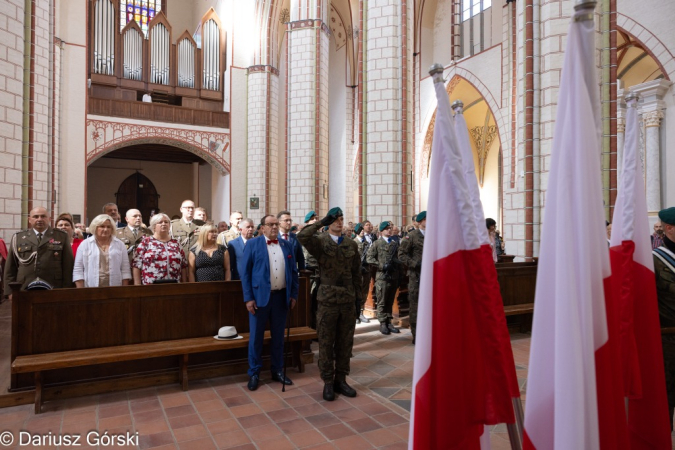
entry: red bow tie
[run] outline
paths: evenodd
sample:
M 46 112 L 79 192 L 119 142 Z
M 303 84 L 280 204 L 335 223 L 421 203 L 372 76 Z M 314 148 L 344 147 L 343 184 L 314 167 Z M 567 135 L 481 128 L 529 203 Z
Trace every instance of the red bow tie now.
M 276 244 L 280 243 L 279 242 L 276 238 L 275 240 L 269 240 L 267 241 L 267 245 Z

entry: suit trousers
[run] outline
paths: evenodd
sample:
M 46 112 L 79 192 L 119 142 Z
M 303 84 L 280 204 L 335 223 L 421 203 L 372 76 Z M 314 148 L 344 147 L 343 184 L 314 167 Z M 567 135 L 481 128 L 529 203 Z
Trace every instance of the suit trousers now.
M 270 348 L 271 354 L 271 370 L 275 373 L 283 369 L 284 334 L 288 309 L 285 288 L 277 291 L 272 291 L 270 297 L 268 304 L 255 310 L 255 315 L 249 313 L 250 335 L 248 354 L 249 365 L 248 376 L 259 375 L 262 366 L 262 353 L 265 328 L 268 321 L 270 322 L 271 344 Z

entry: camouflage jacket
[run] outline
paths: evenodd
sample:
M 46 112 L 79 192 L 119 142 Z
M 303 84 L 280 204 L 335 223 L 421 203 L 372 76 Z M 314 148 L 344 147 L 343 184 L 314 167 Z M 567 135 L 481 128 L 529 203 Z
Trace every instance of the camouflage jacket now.
M 400 276 L 401 264 L 398 258 L 398 251 L 394 246 L 400 245 L 393 240 L 389 244 L 382 238 L 378 238 L 371 246 L 367 254 L 367 262 L 372 265 L 376 265 L 378 269 L 376 280 L 385 280 L 398 282 Z M 385 264 L 389 270 L 385 273 Z
M 171 228 L 170 233 L 172 238 L 178 241 L 186 257 L 189 253 L 189 249 L 197 243 L 199 233 L 197 225 L 192 222 L 188 225 L 182 218 L 171 221 Z
M 411 232 L 402 239 L 398 252 L 398 257 L 403 264 L 407 266 L 408 274 L 419 273 L 421 267 L 424 242 L 424 236 L 420 230 L 416 229 Z
M 656 284 L 658 304 L 661 327 L 675 327 L 675 274 L 668 265 L 659 258 L 654 250 L 654 269 L 656 280 Z M 664 340 L 675 341 L 675 335 L 671 334 L 665 334 L 661 336 Z
M 230 241 L 234 240 L 241 235 L 240 231 L 233 228 L 220 233 L 217 238 L 217 244 L 222 245 L 228 246 Z
M 321 282 L 317 295 L 318 302 L 335 303 L 355 302 L 356 296 L 361 294 L 362 279 L 361 274 L 361 261 L 356 243 L 348 237 L 343 237 L 340 244 L 335 243 L 329 233 L 317 233 L 321 227 L 321 223 L 317 222 L 302 229 L 297 237 L 300 242 L 310 255 L 316 259 L 319 269 Z

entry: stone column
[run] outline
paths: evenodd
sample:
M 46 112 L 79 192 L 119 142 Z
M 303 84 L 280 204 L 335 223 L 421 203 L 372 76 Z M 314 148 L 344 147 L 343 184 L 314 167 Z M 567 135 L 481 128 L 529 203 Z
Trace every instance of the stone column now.
M 660 123 L 664 116 L 663 111 L 659 110 L 646 112 L 642 115 L 645 127 L 645 144 L 646 188 L 647 204 L 648 212 L 657 212 L 662 209 L 661 200 L 661 186 L 660 171 L 661 167 L 660 160 Z
M 624 114 L 625 114 L 624 109 L 620 107 L 618 110 L 617 125 L 617 186 L 620 186 L 620 181 L 622 174 L 623 153 L 625 138 L 625 132 L 626 124 Z

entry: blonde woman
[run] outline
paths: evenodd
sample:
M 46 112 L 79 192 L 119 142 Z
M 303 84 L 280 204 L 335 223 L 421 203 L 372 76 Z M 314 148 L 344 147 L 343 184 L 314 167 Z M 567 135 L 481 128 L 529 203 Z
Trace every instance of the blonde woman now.
M 158 213 L 151 218 L 149 227 L 154 235 L 144 237 L 137 246 L 133 260 L 133 274 L 134 284 L 143 285 L 167 282 L 187 282 L 187 260 L 180 245 L 177 240 L 170 238 L 170 219 L 165 213 Z
M 101 214 L 94 218 L 89 227 L 92 232 L 92 236 L 88 238 L 79 245 L 75 261 L 73 273 L 73 280 L 77 288 L 114 286 L 129 285 L 132 277 L 125 244 L 113 236 L 116 225 L 112 217 L 106 214 Z
M 230 260 L 228 252 L 225 246 L 217 244 L 218 231 L 216 226 L 212 225 L 204 225 L 201 228 L 197 244 L 190 249 L 189 258 L 189 282 L 216 281 L 231 281 Z

